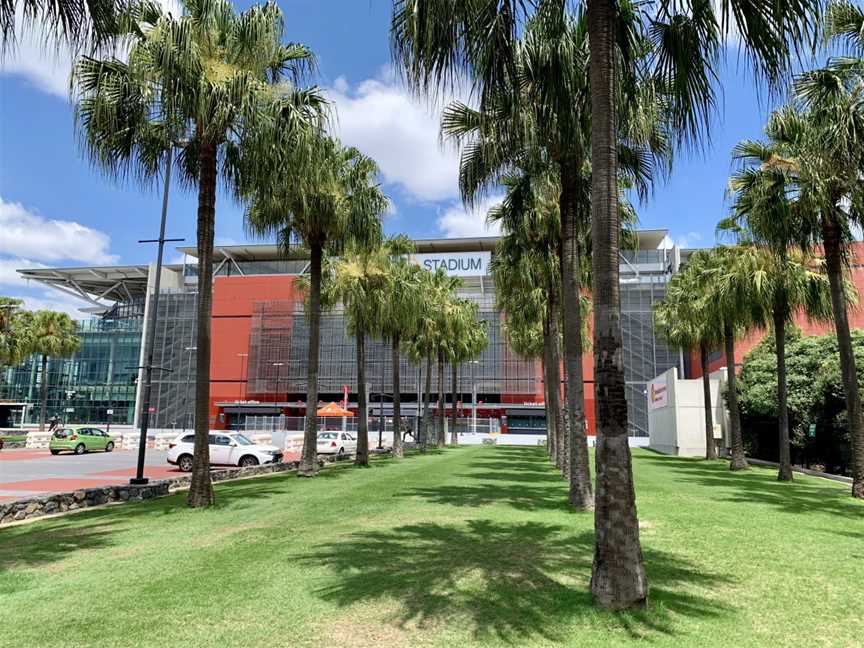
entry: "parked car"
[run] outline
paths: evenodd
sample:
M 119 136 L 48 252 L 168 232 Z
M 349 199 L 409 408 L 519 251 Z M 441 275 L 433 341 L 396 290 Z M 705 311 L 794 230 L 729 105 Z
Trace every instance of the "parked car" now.
M 114 439 L 101 429 L 82 426 L 64 426 L 56 428 L 49 441 L 49 449 L 52 455 L 56 455 L 63 451 L 69 451 L 79 455 L 96 450 L 107 452 L 112 452 L 116 444 Z
M 256 444 L 240 432 L 225 432 L 209 433 L 209 459 L 211 465 L 217 465 L 247 467 L 271 463 L 280 463 L 283 457 L 281 449 L 275 446 Z M 169 445 L 168 463 L 178 466 L 181 471 L 188 472 L 192 470 L 194 451 L 194 433 L 184 433 L 175 438 Z
M 338 456 L 356 453 L 357 445 L 356 437 L 352 433 L 337 431 L 318 432 L 317 443 L 317 450 L 318 454 L 334 454 Z

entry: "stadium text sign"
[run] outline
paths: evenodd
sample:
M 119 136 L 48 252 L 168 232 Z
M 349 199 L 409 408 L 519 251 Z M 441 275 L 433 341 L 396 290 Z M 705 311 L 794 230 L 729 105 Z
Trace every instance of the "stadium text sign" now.
M 441 268 L 450 276 L 460 276 L 464 277 L 477 276 L 485 276 L 489 274 L 489 266 L 491 262 L 491 252 L 486 251 L 478 252 L 446 253 L 428 253 L 412 255 L 412 259 L 425 269 L 433 272 Z

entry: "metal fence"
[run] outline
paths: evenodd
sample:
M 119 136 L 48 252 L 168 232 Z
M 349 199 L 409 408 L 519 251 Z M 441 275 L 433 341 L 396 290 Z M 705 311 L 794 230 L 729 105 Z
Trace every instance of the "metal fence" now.
M 244 430 L 248 433 L 265 433 L 281 432 L 301 434 L 304 430 L 305 417 L 270 416 L 246 416 Z M 479 418 L 475 420 L 469 417 L 456 419 L 457 433 L 462 434 L 474 433 L 483 434 L 500 431 L 499 422 L 494 419 Z M 318 431 L 338 431 L 357 432 L 358 417 L 317 417 Z M 403 436 L 406 432 L 412 435 L 416 433 L 421 422 L 421 418 L 414 416 L 404 416 L 402 427 Z M 369 417 L 369 434 L 377 434 L 380 428 L 379 419 L 375 417 Z M 383 432 L 389 434 L 393 433 L 393 419 L 386 416 L 384 420 Z M 451 423 L 451 419 L 447 417 L 446 422 L 448 430 Z M 434 427 L 436 419 L 432 418 L 429 424 Z

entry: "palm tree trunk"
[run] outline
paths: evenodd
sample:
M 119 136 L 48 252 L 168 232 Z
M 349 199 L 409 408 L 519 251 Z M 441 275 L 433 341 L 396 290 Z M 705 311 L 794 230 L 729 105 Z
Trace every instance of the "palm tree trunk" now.
M 619 276 L 619 227 L 617 173 L 616 82 L 615 52 L 617 5 L 616 0 L 592 0 L 588 5 L 588 23 L 590 50 L 590 78 L 592 98 L 592 217 L 595 379 L 597 427 L 596 454 L 595 545 L 590 589 L 596 603 L 605 608 L 624 609 L 644 605 L 649 594 L 641 547 L 629 445 L 620 317 Z M 574 379 L 568 363 L 568 382 Z M 578 329 L 570 333 L 577 338 L 581 333 Z M 581 421 L 571 421 L 572 427 L 581 425 Z
M 398 334 L 393 337 L 392 344 L 392 360 L 393 406 L 393 434 L 392 455 L 395 457 L 403 457 L 403 452 L 401 429 L 402 425 L 401 416 L 401 396 L 400 363 L 400 339 Z
M 744 451 L 737 392 L 737 385 L 736 368 L 734 354 L 734 332 L 731 325 L 726 324 L 724 328 L 724 340 L 727 370 L 727 401 L 729 409 L 731 436 L 731 454 L 730 469 L 734 471 L 749 468 Z
M 773 308 L 773 313 L 777 370 L 778 416 L 779 450 L 779 462 L 778 481 L 793 481 L 793 475 L 792 471 L 787 396 L 788 389 L 785 350 L 786 337 L 785 330 L 787 306 L 786 293 L 782 290 L 778 295 L 778 299 Z
M 562 468 L 566 459 L 562 452 L 562 439 L 563 435 L 560 390 L 561 379 L 560 366 L 558 315 L 558 308 L 556 291 L 554 286 L 549 286 L 548 291 L 546 325 L 548 333 L 545 345 L 548 350 L 546 373 L 547 389 L 547 421 L 551 422 L 550 437 L 553 441 L 553 461 L 556 467 Z
M 454 361 L 451 365 L 451 404 L 452 408 L 451 413 L 451 421 L 450 442 L 452 446 L 458 446 L 457 420 L 457 410 L 458 374 L 458 364 Z
M 432 375 L 432 356 L 430 353 L 426 359 L 426 372 L 424 398 L 423 416 L 421 436 L 421 452 L 425 452 L 428 444 L 428 438 L 430 418 L 432 413 L 430 406 L 432 383 L 431 379 Z
M 308 477 L 316 476 L 318 469 L 317 443 L 318 376 L 320 337 L 320 307 L 323 248 L 319 241 L 311 242 L 310 252 L 309 325 L 309 337 L 306 412 L 303 447 L 297 476 Z M 358 391 L 362 391 L 364 385 L 358 385 Z
M 445 426 L 445 395 L 444 372 L 444 357 L 443 350 L 438 350 L 438 363 L 437 367 L 438 375 L 438 410 L 436 447 L 440 448 L 444 448 L 446 443 Z
M 196 353 L 195 409 L 195 428 L 192 472 L 187 504 L 191 507 L 208 507 L 216 501 L 210 475 L 209 444 L 210 417 L 209 412 L 211 344 L 211 327 L 213 283 L 213 252 L 215 221 L 217 167 L 217 152 L 215 143 L 202 140 L 199 155 L 199 189 L 197 219 L 197 239 L 198 273 Z
M 48 387 L 48 381 L 47 370 L 48 358 L 47 354 L 42 354 L 41 363 L 41 376 L 40 399 L 40 419 L 39 430 L 44 432 L 47 413 Z
M 555 414 L 552 405 L 550 391 L 550 363 L 549 358 L 551 353 L 548 332 L 548 328 L 544 323 L 544 340 L 543 353 L 541 361 L 543 380 L 547 442 L 547 453 L 550 461 L 556 468 L 560 467 L 558 461 L 557 437 L 556 424 L 554 418 Z
M 365 333 L 362 325 L 357 325 L 356 337 L 358 400 L 358 433 L 355 466 L 369 466 L 368 415 L 368 409 L 366 389 L 365 350 Z
M 581 267 L 577 195 L 580 178 L 580 164 L 575 160 L 566 160 L 561 165 L 561 182 L 560 209 L 562 222 L 561 264 L 564 337 L 564 349 L 567 381 L 566 386 L 569 423 L 568 432 L 569 505 L 578 510 L 591 510 L 594 506 L 587 442 L 584 423 L 584 384 L 582 368 L 582 317 L 580 300 L 581 286 Z
M 706 448 L 706 460 L 713 460 L 717 458 L 716 446 L 713 433 L 713 415 L 711 397 L 710 376 L 708 370 L 708 350 L 706 344 L 700 344 L 700 360 L 702 368 L 703 401 L 705 410 Z
M 842 254 L 840 229 L 835 216 L 831 214 L 825 214 L 821 223 L 826 266 L 829 281 L 842 378 L 844 388 L 852 450 L 852 475 L 853 479 L 852 496 L 864 500 L 864 434 L 856 362 L 853 350 L 847 311 L 847 302 L 844 284 L 844 264 Z

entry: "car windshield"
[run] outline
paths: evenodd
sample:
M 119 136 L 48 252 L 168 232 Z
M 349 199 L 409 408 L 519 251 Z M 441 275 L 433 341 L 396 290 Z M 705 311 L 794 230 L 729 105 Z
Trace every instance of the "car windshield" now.
M 336 433 L 321 433 L 317 436 L 319 440 L 335 440 L 337 437 Z
M 254 442 L 249 439 L 242 434 L 235 434 L 232 438 L 240 445 L 255 445 Z

